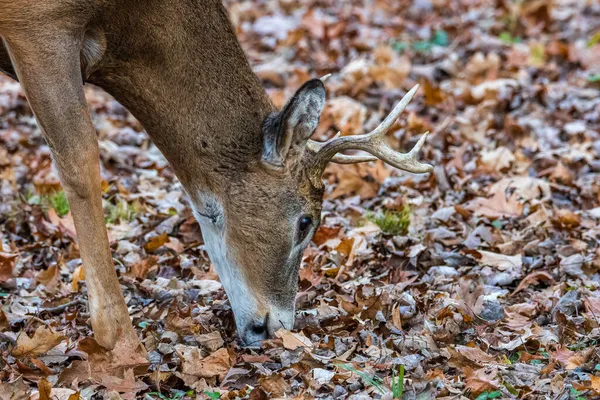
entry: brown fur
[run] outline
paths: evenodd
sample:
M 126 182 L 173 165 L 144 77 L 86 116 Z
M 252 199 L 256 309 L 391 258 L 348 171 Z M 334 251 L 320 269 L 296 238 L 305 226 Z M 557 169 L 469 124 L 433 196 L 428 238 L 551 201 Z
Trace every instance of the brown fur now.
M 323 188 L 311 183 L 301 159 L 302 147 L 291 148 L 285 168 L 278 170 L 267 169 L 260 160 L 263 149 L 263 136 L 278 128 L 261 125 L 275 110 L 243 54 L 225 10 L 218 0 L 0 0 L 0 34 L 7 46 L 0 46 L 0 70 L 20 80 L 50 145 L 73 212 L 89 289 L 92 324 L 98 341 L 107 348 L 113 348 L 122 336 L 135 345 L 138 339 L 129 325 L 129 319 L 112 264 L 102 213 L 97 144 L 82 90 L 82 80 L 98 85 L 111 94 L 139 119 L 152 139 L 169 161 L 194 203 L 201 203 L 198 192 L 208 191 L 223 199 L 228 221 L 227 235 L 231 249 L 266 313 L 267 304 L 274 302 L 286 307 L 293 306 L 300 256 L 287 261 L 293 241 L 293 225 L 297 216 L 307 214 L 319 221 Z M 286 140 L 296 146 L 297 141 Z

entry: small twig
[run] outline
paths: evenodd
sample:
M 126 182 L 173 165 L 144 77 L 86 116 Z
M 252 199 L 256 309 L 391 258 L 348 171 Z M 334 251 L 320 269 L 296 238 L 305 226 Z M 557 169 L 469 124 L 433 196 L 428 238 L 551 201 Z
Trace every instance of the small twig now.
M 81 304 L 83 302 L 79 299 L 74 300 L 61 305 L 54 307 L 45 308 L 41 309 L 41 311 L 46 312 L 52 313 L 52 314 L 56 313 L 60 313 L 64 311 L 69 307 Z

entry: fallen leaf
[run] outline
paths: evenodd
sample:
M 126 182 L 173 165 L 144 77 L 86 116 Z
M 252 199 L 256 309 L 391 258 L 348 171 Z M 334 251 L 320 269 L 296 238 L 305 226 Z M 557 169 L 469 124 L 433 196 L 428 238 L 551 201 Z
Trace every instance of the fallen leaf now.
M 202 357 L 198 348 L 182 345 L 176 345 L 175 349 L 182 362 L 182 370 L 183 374 L 189 375 L 200 378 L 205 378 L 218 377 L 222 380 L 232 366 L 231 360 L 227 349 L 222 348 L 204 358 Z
M 210 351 L 210 352 L 214 352 L 223 346 L 224 342 L 219 331 L 215 331 L 210 333 L 204 334 L 195 335 L 194 337 L 199 346 L 203 347 Z
M 147 389 L 148 385 L 141 381 L 136 379 L 134 375 L 133 369 L 126 369 L 124 372 L 124 376 L 122 379 L 115 376 L 104 376 L 101 383 L 110 391 L 115 391 L 124 395 L 121 397 L 126 400 L 129 399 L 133 400 L 137 398 L 136 393 Z
M 289 385 L 285 380 L 280 374 L 272 374 L 265 377 L 264 376 L 259 379 L 259 384 L 266 393 L 270 395 L 271 398 L 276 397 L 280 398 L 285 396 L 291 389 Z
M 145 249 L 149 252 L 153 252 L 163 245 L 169 241 L 169 238 L 166 232 L 156 236 L 151 237 L 145 245 Z
M 19 376 L 18 378 L 4 382 L 0 382 L 0 400 L 29 400 L 30 398 L 29 392 L 31 391 L 28 385 L 23 382 L 22 376 Z
M 81 282 L 85 280 L 85 272 L 83 268 L 83 266 L 79 265 L 75 270 L 72 275 L 72 279 L 71 286 L 72 291 L 77 292 L 79 291 L 79 282 Z
M 39 272 L 36 277 L 37 281 L 48 288 L 53 288 L 58 284 L 59 274 L 59 270 L 57 265 L 53 265 L 48 268 Z
M 66 337 L 56 332 L 55 332 L 44 326 L 40 326 L 36 330 L 31 338 L 23 331 L 17 338 L 16 347 L 11 351 L 11 355 L 18 358 L 23 357 L 35 357 L 44 354 L 64 340 L 66 339 Z
M 308 338 L 301 333 L 296 333 L 282 329 L 275 332 L 275 336 L 282 339 L 284 348 L 291 350 L 294 350 L 301 347 L 311 348 L 313 345 L 309 338 Z
M 8 253 L 0 252 L 0 283 L 5 282 L 9 279 L 13 277 L 14 268 L 16 264 L 16 260 L 18 256 L 17 254 L 12 254 Z
M 466 366 L 464 369 L 466 388 L 470 389 L 474 395 L 478 395 L 486 391 L 492 391 L 499 388 L 500 383 L 497 377 L 498 372 L 496 367 L 491 367 L 481 368 L 474 370 Z
M 549 284 L 555 283 L 553 277 L 548 273 L 544 271 L 534 271 L 523 278 L 515 290 L 514 289 L 513 295 L 523 290 L 532 285 L 537 285 L 540 281 L 544 281 Z
M 568 370 L 572 370 L 582 365 L 586 360 L 586 354 L 583 352 L 576 352 L 569 349 L 565 347 L 561 347 L 554 351 L 549 353 L 551 359 L 556 361 L 561 364 L 564 368 Z
M 318 246 L 320 246 L 328 241 L 337 237 L 341 229 L 340 226 L 333 227 L 329 227 L 322 224 L 317 230 L 314 235 L 312 239 L 313 243 L 314 243 Z

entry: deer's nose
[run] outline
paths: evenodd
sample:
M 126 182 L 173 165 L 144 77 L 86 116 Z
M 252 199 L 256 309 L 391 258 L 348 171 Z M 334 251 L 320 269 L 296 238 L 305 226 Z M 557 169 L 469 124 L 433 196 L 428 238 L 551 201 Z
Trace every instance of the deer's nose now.
M 292 329 L 294 320 L 294 309 L 282 309 L 275 307 L 271 307 L 268 313 L 256 315 L 248 321 L 243 329 L 240 329 L 241 334 L 241 338 L 245 346 L 250 347 L 260 346 L 262 341 L 274 336 L 279 329 Z
M 269 337 L 268 326 L 268 322 L 269 314 L 256 318 L 249 323 L 244 331 L 242 339 L 245 345 L 249 347 L 260 346 L 261 342 Z

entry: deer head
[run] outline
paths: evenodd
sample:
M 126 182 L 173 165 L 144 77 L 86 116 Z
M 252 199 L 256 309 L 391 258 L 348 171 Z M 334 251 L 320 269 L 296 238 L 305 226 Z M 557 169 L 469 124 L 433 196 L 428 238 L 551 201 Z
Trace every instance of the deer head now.
M 208 252 L 224 285 L 234 311 L 239 334 L 245 343 L 250 345 L 268 337 L 280 328 L 291 329 L 293 325 L 298 272 L 303 253 L 319 224 L 324 189 L 321 176 L 328 162 L 353 163 L 380 159 L 398 168 L 415 173 L 424 173 L 432 170 L 431 166 L 417 161 L 416 157 L 426 138 L 426 133 L 408 154 L 397 153 L 385 144 L 385 134 L 415 94 L 416 86 L 407 94 L 380 125 L 368 134 L 335 138 L 323 144 L 309 139 L 317 127 L 325 101 L 325 89 L 321 80 L 315 79 L 304 84 L 281 111 L 268 115 L 262 125 L 262 143 L 255 155 L 244 165 L 244 170 L 231 176 L 229 182 L 222 182 L 218 195 L 206 192 L 198 194 L 195 209 L 196 216 L 200 223 Z M 372 156 L 348 156 L 340 153 L 353 149 L 367 151 Z

